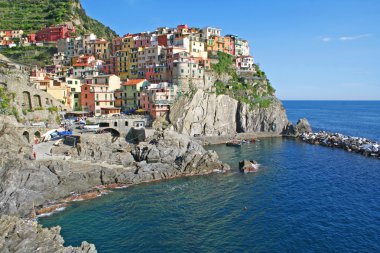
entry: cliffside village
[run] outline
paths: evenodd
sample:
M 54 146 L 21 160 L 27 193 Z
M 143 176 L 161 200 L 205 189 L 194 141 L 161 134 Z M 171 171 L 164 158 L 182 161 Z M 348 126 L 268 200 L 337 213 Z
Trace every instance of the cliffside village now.
M 180 24 L 176 28 L 160 27 L 153 32 L 144 32 L 136 34 L 128 34 L 108 41 L 93 34 L 88 34 L 81 36 L 73 36 L 75 29 L 66 24 L 44 28 L 35 34 L 26 34 L 21 30 L 16 31 L 0 30 L 0 45 L 9 47 L 35 45 L 39 46 L 50 45 L 55 45 L 58 50 L 53 59 L 54 64 L 43 68 L 35 67 L 31 69 L 30 81 L 39 89 L 47 92 L 72 110 L 96 116 L 125 114 L 150 114 L 154 119 L 167 113 L 175 99 L 185 94 L 195 88 L 201 88 L 215 91 L 213 84 L 216 79 L 210 65 L 217 62 L 217 52 L 220 51 L 234 56 L 237 72 L 254 72 L 254 59 L 250 54 L 249 42 L 235 35 L 222 35 L 221 29 L 211 27 L 195 28 Z

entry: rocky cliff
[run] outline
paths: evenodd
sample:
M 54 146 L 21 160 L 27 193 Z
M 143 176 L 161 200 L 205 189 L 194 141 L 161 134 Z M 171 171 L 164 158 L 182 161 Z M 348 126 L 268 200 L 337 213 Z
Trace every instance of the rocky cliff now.
M 203 135 L 206 136 L 217 136 L 245 132 L 267 132 L 277 134 L 281 134 L 287 126 L 288 122 L 285 110 L 280 101 L 273 96 L 272 101 L 268 107 L 263 108 L 259 106 L 253 107 L 243 102 L 238 101 L 227 95 L 219 95 L 198 89 L 194 96 L 182 99 L 175 103 L 171 109 L 169 118 L 176 131 L 191 136 Z
M 2 216 L 0 219 L 0 252 L 17 252 L 21 253 L 28 252 L 48 252 L 71 253 L 96 253 L 95 245 L 84 242 L 82 243 L 81 247 L 63 247 L 64 240 L 60 235 L 60 228 L 57 227 L 50 229 L 43 228 L 35 222 L 30 221 L 26 221 L 16 217 L 6 216 Z

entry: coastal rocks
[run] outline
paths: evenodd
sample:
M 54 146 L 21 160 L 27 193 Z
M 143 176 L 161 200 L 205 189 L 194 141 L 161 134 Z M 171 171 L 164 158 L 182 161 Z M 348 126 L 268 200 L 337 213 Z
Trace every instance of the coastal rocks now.
M 273 97 L 271 104 L 266 108 L 256 107 L 252 108 L 248 105 L 240 102 L 226 95 L 217 95 L 214 93 L 208 93 L 202 90 L 198 90 L 191 99 L 187 98 L 179 100 L 171 109 L 170 116 L 170 121 L 176 131 L 189 136 L 213 136 L 232 135 L 238 132 L 268 132 L 280 134 L 284 130 L 288 123 L 286 113 L 281 103 L 277 98 Z
M 309 132 L 302 133 L 299 137 L 302 141 L 312 144 L 325 146 L 327 147 L 340 148 L 348 151 L 357 153 L 361 154 L 365 156 L 376 157 L 380 158 L 380 145 L 376 142 L 363 138 L 348 136 L 337 133 L 330 133 L 323 131 L 315 133 Z
M 298 120 L 295 126 L 289 122 L 282 133 L 284 136 L 288 136 L 295 137 L 299 136 L 304 133 L 308 133 L 312 132 L 312 129 L 307 119 L 305 118 L 303 118 Z
M 84 241 L 80 247 L 63 247 L 64 240 L 60 235 L 60 227 L 56 227 L 49 229 L 45 228 L 32 221 L 23 220 L 19 218 L 10 216 L 2 216 L 0 219 L 0 252 L 49 252 L 72 253 L 97 253 L 95 246 Z
M 298 135 L 305 133 L 313 132 L 312 131 L 312 129 L 307 119 L 305 118 L 299 119 L 295 127 L 295 134 Z
M 255 107 L 252 110 L 249 105 L 244 103 L 239 102 L 237 114 L 237 128 L 238 132 L 269 132 L 281 134 L 287 126 L 288 122 L 285 110 L 282 105 L 282 104 L 277 98 L 273 97 L 271 104 L 267 108 Z
M 71 160 L 67 161 L 58 160 L 44 161 L 28 161 L 21 158 L 13 159 L 5 159 L 0 170 L 0 213 L 25 217 L 30 217 L 34 207 L 42 210 L 46 205 L 59 204 L 56 201 L 75 194 L 82 194 L 93 191 L 94 186 L 116 184 L 126 185 L 184 176 L 199 175 L 211 173 L 215 170 L 225 171 L 230 170 L 229 166 L 220 162 L 216 153 L 212 151 L 205 151 L 202 146 L 192 140 L 188 137 L 168 130 L 157 132 L 144 142 L 137 145 L 132 145 L 122 140 L 112 142 L 112 135 L 81 135 L 81 153 L 76 152 L 75 148 L 62 146 L 54 149 L 54 155 L 61 156 L 69 150 L 74 150 L 71 154 Z
M 243 160 L 239 162 L 239 167 L 240 171 L 246 173 L 257 172 L 259 168 L 259 164 L 255 161 L 251 160 Z

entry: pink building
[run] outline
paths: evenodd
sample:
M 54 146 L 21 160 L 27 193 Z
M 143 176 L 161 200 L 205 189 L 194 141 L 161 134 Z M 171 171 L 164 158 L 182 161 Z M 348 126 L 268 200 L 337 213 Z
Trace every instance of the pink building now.
M 149 35 L 147 34 L 141 33 L 143 34 L 137 34 L 137 36 L 135 35 L 133 35 L 137 37 L 134 37 L 134 46 L 135 48 L 142 47 L 147 47 L 151 46 L 151 39 Z
M 114 75 L 104 75 L 102 76 L 98 76 L 91 78 L 86 79 L 85 83 L 81 87 L 81 101 L 82 109 L 90 112 L 95 115 L 110 114 L 120 114 L 120 108 L 115 108 L 115 102 L 116 100 L 114 94 L 115 90 L 120 89 L 120 78 Z
M 158 84 L 152 84 L 142 91 L 140 95 L 140 106 L 153 117 L 153 119 L 163 116 L 169 112 L 171 106 L 174 102 L 176 97 L 178 88 L 176 85 L 172 85 L 168 83 L 162 83 Z

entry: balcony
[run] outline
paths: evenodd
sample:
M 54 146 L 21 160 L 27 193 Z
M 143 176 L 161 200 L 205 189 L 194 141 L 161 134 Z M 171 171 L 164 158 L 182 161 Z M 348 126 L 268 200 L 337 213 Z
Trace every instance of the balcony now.
M 174 103 L 174 100 L 155 100 L 154 99 L 153 104 L 158 105 L 170 105 Z

